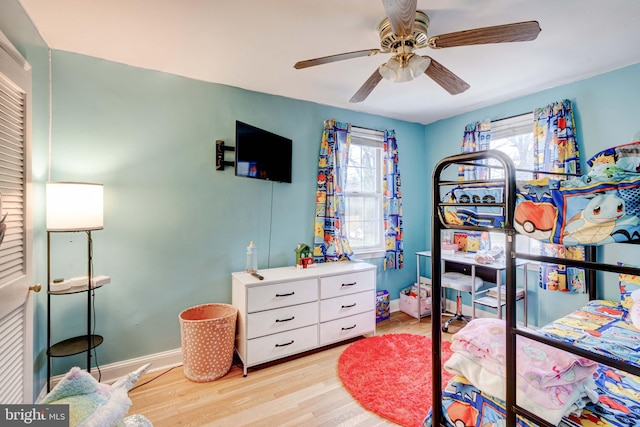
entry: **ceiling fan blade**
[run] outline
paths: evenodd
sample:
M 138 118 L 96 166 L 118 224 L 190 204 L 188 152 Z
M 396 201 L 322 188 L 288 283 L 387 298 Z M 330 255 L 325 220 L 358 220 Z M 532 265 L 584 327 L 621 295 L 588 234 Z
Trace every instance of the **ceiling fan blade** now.
M 417 0 L 383 0 L 383 4 L 393 32 L 400 37 L 407 37 L 412 35 L 416 12 L 417 4 Z
M 487 27 L 468 30 L 444 34 L 430 37 L 428 41 L 429 46 L 433 48 L 442 48 L 471 45 L 528 41 L 536 39 L 541 30 L 537 21 L 528 21 L 524 22 Z
M 378 68 L 374 72 L 360 88 L 352 97 L 349 101 L 351 103 L 358 103 L 364 101 L 382 79 L 382 75 L 380 73 Z
M 300 69 L 309 67 L 319 65 L 350 59 L 367 56 L 372 56 L 381 52 L 379 49 L 369 49 L 367 50 L 355 51 L 327 56 L 323 57 L 300 61 L 293 65 L 295 69 Z
M 443 88 L 452 95 L 460 94 L 470 88 L 469 84 L 468 84 L 448 69 L 438 62 L 427 56 L 422 57 L 431 61 L 424 73 L 432 79 Z

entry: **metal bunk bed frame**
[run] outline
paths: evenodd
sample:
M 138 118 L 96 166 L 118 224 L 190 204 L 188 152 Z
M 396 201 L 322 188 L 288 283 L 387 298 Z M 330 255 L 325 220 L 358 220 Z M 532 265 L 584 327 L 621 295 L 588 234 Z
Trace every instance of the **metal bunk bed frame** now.
M 532 255 L 515 251 L 515 237 L 517 233 L 513 225 L 516 196 L 515 168 L 510 158 L 503 153 L 495 150 L 459 154 L 442 159 L 435 167 L 433 172 L 432 239 L 431 243 L 432 261 L 432 287 L 433 295 L 440 295 L 442 270 L 441 259 L 441 231 L 446 229 L 500 232 L 505 234 L 505 259 L 506 311 L 505 317 L 506 327 L 506 425 L 515 427 L 517 415 L 543 426 L 554 427 L 544 420 L 517 405 L 516 398 L 516 337 L 520 335 L 635 375 L 640 377 L 640 369 L 620 361 L 584 350 L 518 327 L 516 319 L 516 259 L 524 259 L 584 268 L 588 271 L 587 280 L 589 300 L 596 299 L 596 271 L 603 271 L 639 275 L 640 269 L 593 262 L 595 258 L 595 247 L 587 246 L 587 261 L 574 260 Z M 491 183 L 504 184 L 504 198 L 503 202 L 488 204 L 483 202 L 483 206 L 497 206 L 503 209 L 505 220 L 503 227 L 499 228 L 450 225 L 446 223 L 442 214 L 442 208 L 448 206 L 477 206 L 479 203 L 450 203 L 442 202 L 443 188 L 451 188 L 463 184 L 483 184 Z M 442 303 L 440 298 L 432 298 L 432 352 L 432 416 L 433 424 L 442 425 L 443 418 L 442 407 L 442 397 L 441 320 Z M 499 168 L 504 170 L 504 178 L 496 180 L 441 180 L 442 173 L 452 165 L 465 165 L 488 168 Z M 491 166 L 476 162 L 491 159 L 498 162 L 500 166 Z

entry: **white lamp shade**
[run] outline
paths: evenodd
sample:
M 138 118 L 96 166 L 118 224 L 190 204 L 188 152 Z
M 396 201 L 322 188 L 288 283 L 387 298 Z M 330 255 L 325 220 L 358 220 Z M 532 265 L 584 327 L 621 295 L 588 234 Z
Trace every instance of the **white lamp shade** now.
M 396 74 L 400 66 L 399 62 L 394 58 L 390 58 L 387 63 L 381 65 L 379 69 L 379 73 L 386 79 L 392 81 L 396 81 Z
M 430 59 L 424 58 L 418 55 L 412 54 L 409 58 L 406 64 L 402 64 L 394 57 L 389 59 L 389 61 L 379 67 L 379 72 L 382 76 L 384 78 L 393 82 L 406 82 L 418 77 L 426 70 L 430 63 Z
M 103 186 L 99 184 L 66 182 L 47 183 L 46 192 L 46 225 L 48 231 L 70 231 L 95 230 L 103 228 Z
M 408 67 L 404 66 L 406 67 L 400 67 L 396 73 L 396 77 L 395 82 L 399 83 L 411 81 L 413 78 L 410 71 Z
M 419 77 L 427 68 L 431 62 L 430 58 L 424 58 L 418 55 L 414 54 L 409 58 L 408 62 L 408 66 L 414 78 Z

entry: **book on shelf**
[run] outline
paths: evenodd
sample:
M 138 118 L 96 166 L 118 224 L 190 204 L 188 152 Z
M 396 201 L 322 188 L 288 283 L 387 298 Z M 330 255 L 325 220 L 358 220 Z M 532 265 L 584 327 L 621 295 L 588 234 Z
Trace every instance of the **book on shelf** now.
M 498 292 L 496 288 L 492 288 L 487 291 L 487 296 L 489 296 L 493 298 L 498 298 Z M 522 288 L 516 288 L 516 299 L 520 299 L 524 297 L 525 290 Z M 506 288 L 504 285 L 500 286 L 500 298 L 502 301 L 506 300 Z

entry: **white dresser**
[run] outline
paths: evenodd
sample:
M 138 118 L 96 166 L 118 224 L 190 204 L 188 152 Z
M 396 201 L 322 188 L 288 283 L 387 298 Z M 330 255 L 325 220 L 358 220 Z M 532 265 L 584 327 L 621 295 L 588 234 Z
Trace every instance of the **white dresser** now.
M 249 367 L 369 333 L 375 333 L 376 281 L 376 266 L 362 262 L 335 262 L 320 264 L 307 269 L 288 267 L 260 270 L 264 280 L 260 280 L 245 272 L 232 273 L 232 304 L 238 308 L 238 320 L 236 336 L 236 350 L 243 363 L 245 377 Z

